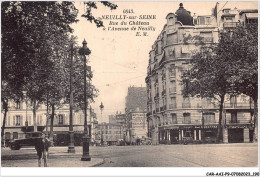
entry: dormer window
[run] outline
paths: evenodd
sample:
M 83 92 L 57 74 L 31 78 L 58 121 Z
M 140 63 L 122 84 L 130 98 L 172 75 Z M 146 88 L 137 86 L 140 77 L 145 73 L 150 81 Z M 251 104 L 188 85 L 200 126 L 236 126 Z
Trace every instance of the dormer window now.
M 225 21 L 228 22 L 233 22 L 233 17 L 225 17 Z
M 175 18 L 171 17 L 169 19 L 169 25 L 173 25 L 174 23 L 174 19 Z
M 226 14 L 230 12 L 230 10 L 228 9 L 226 9 L 225 8 L 224 13 L 226 13 Z
M 202 17 L 198 17 L 198 24 L 201 25 L 209 25 L 210 23 L 210 17 L 200 16 Z

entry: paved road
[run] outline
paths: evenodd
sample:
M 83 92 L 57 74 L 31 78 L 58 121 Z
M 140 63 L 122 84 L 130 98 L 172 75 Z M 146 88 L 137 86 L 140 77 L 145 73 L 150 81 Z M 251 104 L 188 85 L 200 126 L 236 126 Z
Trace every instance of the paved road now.
M 146 146 L 120 146 L 98 147 L 90 147 L 91 158 L 104 158 L 106 162 L 99 166 L 102 167 L 258 167 L 258 148 L 257 144 L 209 144 L 205 145 L 200 144 L 196 145 L 168 145 Z M 22 149 L 18 151 L 12 151 L 6 148 L 2 150 L 2 165 L 8 166 L 8 164 L 22 163 L 29 159 L 36 159 L 36 153 L 34 149 Z M 51 147 L 49 160 L 60 158 L 56 155 L 62 152 L 66 153 L 68 147 Z M 83 153 L 81 147 L 76 147 L 76 155 Z

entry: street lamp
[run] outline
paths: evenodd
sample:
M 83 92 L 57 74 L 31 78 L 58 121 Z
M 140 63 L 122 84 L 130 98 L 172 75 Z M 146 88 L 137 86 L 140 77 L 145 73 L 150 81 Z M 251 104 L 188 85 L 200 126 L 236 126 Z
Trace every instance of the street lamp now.
M 23 91 L 24 96 L 25 94 L 26 107 L 26 119 L 25 123 L 26 129 L 28 129 L 28 125 L 27 112 L 27 91 Z
M 103 145 L 103 136 L 102 123 L 102 112 L 104 108 L 104 106 L 102 102 L 101 103 L 100 107 L 99 105 L 101 112 L 101 120 L 100 125 L 101 139 L 101 145 Z
M 73 93 L 72 80 L 72 76 L 73 60 L 73 43 L 71 43 L 71 50 L 70 67 L 70 114 L 69 125 L 69 129 L 70 141 L 68 149 L 68 153 L 75 153 L 74 140 L 73 123 Z
M 79 49 L 79 54 L 82 55 L 83 55 L 84 61 L 84 128 L 83 145 L 83 153 L 81 159 L 81 161 L 91 161 L 91 156 L 90 158 L 89 152 L 90 138 L 88 133 L 87 120 L 87 108 L 86 85 L 86 55 L 89 55 L 91 52 L 87 46 L 87 43 L 84 38 L 83 44 L 82 42 L 83 46 L 83 47 Z
M 102 122 L 102 112 L 104 108 L 104 106 L 102 102 L 101 103 L 100 107 L 99 105 L 101 112 L 101 124 Z

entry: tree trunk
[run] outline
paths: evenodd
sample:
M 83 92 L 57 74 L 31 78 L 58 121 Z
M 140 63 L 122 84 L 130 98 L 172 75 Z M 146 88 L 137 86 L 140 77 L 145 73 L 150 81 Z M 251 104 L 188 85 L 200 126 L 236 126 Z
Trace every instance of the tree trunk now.
M 1 133 L 1 138 L 2 142 L 4 139 L 3 136 L 4 138 L 4 133 L 6 122 L 6 117 L 8 110 L 8 100 L 6 100 L 2 99 L 3 106 L 4 112 L 3 123 Z
M 37 105 L 36 104 L 36 100 L 33 100 L 33 122 L 34 128 L 34 132 L 37 132 L 37 128 L 36 115 Z
M 54 119 L 55 109 L 55 105 L 53 104 L 51 104 L 51 111 L 52 111 L 51 115 L 50 119 L 51 117 L 50 124 L 50 140 L 53 141 L 53 135 L 54 137 L 53 130 L 53 125 Z
M 258 117 L 257 102 L 257 98 L 255 98 L 254 101 L 254 123 L 253 138 L 253 142 L 257 142 L 258 140 Z
M 222 133 L 222 117 L 223 109 L 224 99 L 225 95 L 222 95 L 220 99 L 222 99 L 220 101 L 219 116 L 218 130 L 217 133 L 217 143 L 220 143 L 220 139 L 221 141 L 223 137 L 221 137 Z

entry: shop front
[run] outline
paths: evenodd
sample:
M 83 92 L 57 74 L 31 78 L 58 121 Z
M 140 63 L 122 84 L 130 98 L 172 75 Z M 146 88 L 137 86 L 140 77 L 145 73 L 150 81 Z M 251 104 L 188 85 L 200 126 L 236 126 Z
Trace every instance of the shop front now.
M 241 143 L 246 142 L 244 143 L 252 142 L 253 138 L 253 126 L 250 124 L 237 124 L 235 125 L 225 125 L 224 128 L 224 143 Z
M 203 138 L 204 136 L 205 143 L 216 143 L 217 131 L 217 124 L 213 124 L 215 125 L 204 125 L 206 126 L 198 125 L 174 125 L 159 127 L 159 143 L 162 144 L 178 144 L 183 142 L 183 139 L 188 138 L 193 140 L 193 143 L 201 143 L 203 142 Z

